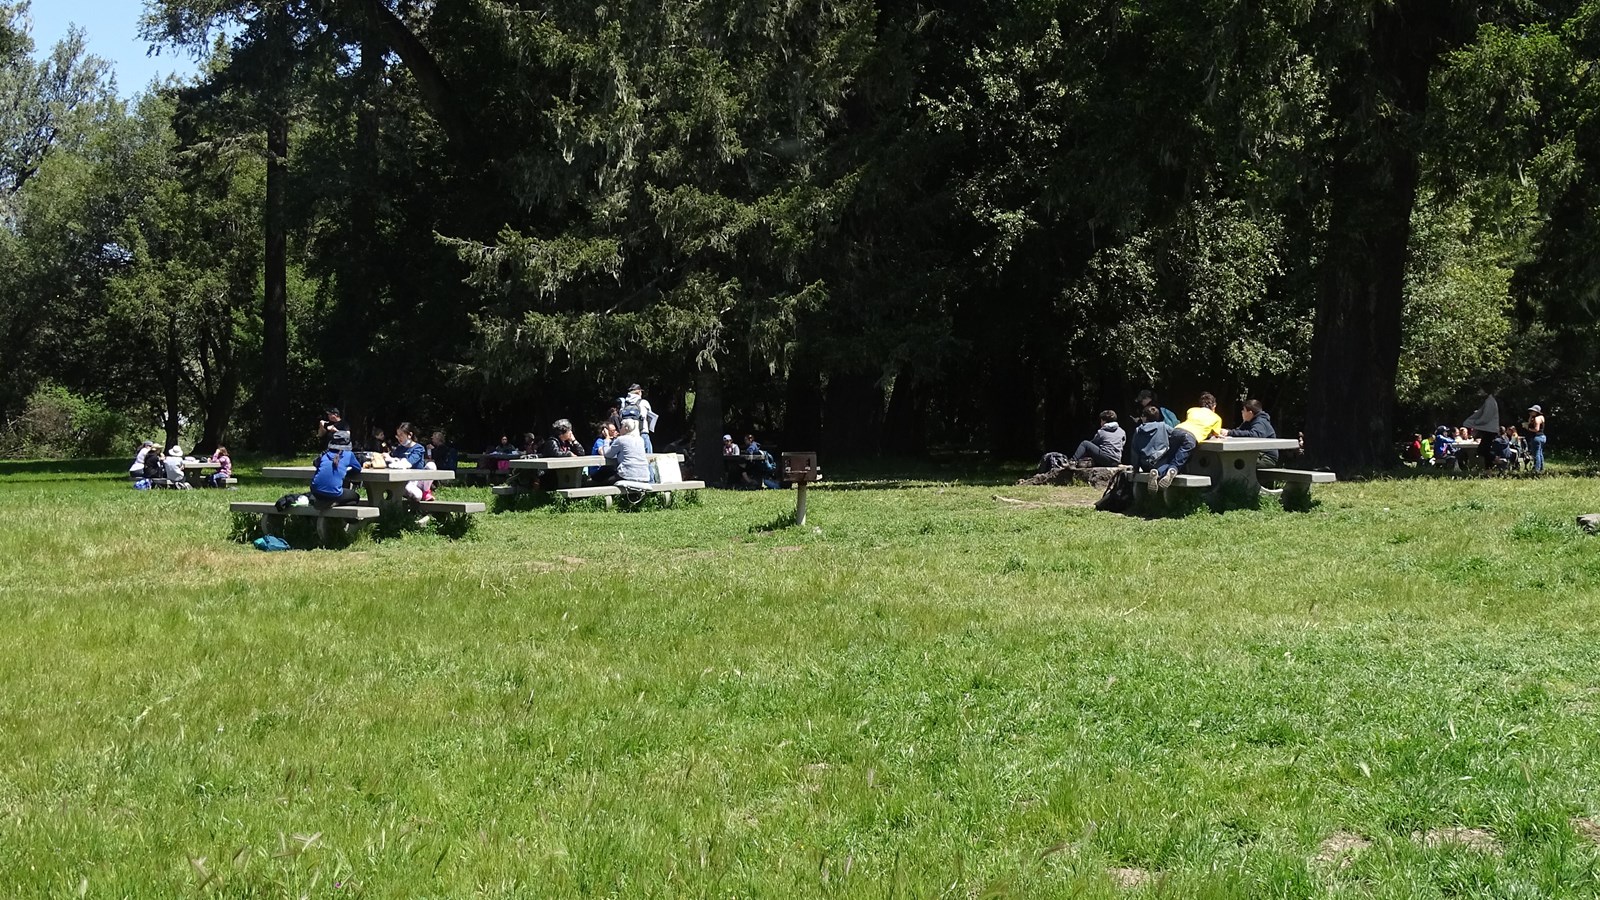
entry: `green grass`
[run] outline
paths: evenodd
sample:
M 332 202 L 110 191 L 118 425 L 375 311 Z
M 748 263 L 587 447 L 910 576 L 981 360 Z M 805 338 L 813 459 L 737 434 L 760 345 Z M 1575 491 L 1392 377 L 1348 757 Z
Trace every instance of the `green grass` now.
M 137 492 L 90 466 L 0 465 L 0 895 L 8 897 L 670 897 L 1594 897 L 1600 852 L 1572 823 L 1600 813 L 1599 539 L 1581 534 L 1573 516 L 1600 509 L 1600 492 L 1589 478 L 1392 480 L 1319 487 L 1311 512 L 1264 508 L 1149 520 L 1092 512 L 1088 489 L 1010 487 L 1000 471 L 964 463 L 889 481 L 838 481 L 813 491 L 806 528 L 784 527 L 793 494 L 709 492 L 698 505 L 628 514 L 576 505 L 487 515 L 460 541 L 418 532 L 332 551 L 265 554 L 229 540 L 228 499 L 272 499 L 287 487 L 248 477 L 239 492 Z M 1336 832 L 1371 841 L 1345 865 L 1313 859 Z M 1486 850 L 1424 837 L 1451 828 L 1482 829 L 1495 841 Z M 1141 887 L 1117 887 L 1108 871 L 1122 867 L 1149 874 Z M 448 489 L 444 498 L 488 500 L 487 490 Z

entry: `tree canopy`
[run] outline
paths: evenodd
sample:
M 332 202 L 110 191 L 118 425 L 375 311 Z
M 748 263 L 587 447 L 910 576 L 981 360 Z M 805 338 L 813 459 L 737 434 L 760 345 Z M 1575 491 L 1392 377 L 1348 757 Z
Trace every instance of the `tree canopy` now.
M 1397 436 L 1464 418 L 1484 384 L 1503 394 L 1507 410 L 1538 401 L 1573 441 L 1596 439 L 1597 208 L 1595 59 L 1600 47 L 1600 4 L 1397 0 L 1243 3 L 1177 2 L 902 3 L 895 0 L 422 3 L 405 0 L 147 0 L 146 37 L 204 59 L 203 74 L 120 103 L 78 34 L 35 54 L 22 4 L 0 6 L 0 343 L 11 365 L 0 381 L 0 409 L 13 424 L 42 385 L 65 390 L 175 439 L 285 450 L 306 439 L 319 404 L 341 405 L 360 423 L 424 422 L 480 444 L 563 417 L 594 420 L 629 381 L 647 385 L 670 439 L 693 435 L 710 455 L 723 431 L 753 431 L 834 454 L 908 454 L 943 445 L 1024 457 L 1074 444 L 1104 407 L 1123 412 L 1141 387 L 1182 408 L 1201 392 L 1265 401 L 1281 429 L 1304 432 L 1313 455 L 1342 471 L 1386 464 Z

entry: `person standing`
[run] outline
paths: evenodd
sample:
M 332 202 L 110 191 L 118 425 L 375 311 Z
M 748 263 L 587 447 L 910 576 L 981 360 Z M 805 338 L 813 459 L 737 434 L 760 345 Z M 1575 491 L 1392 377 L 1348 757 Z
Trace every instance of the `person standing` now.
M 644 399 L 641 385 L 634 383 L 629 386 L 626 396 L 622 400 L 620 415 L 625 419 L 632 418 L 638 421 L 637 433 L 643 444 L 645 453 L 653 453 L 652 435 L 655 431 L 659 417 L 654 411 L 648 400 Z
M 1544 453 L 1546 444 L 1545 419 L 1540 405 L 1536 404 L 1528 408 L 1528 418 L 1526 423 L 1527 433 L 1527 440 L 1531 447 L 1534 474 L 1542 474 L 1544 466 Z
M 1483 386 L 1485 397 L 1480 406 L 1463 424 L 1463 428 L 1470 430 L 1479 443 L 1479 455 L 1485 472 L 1491 471 L 1494 465 L 1492 443 L 1499 436 L 1501 426 L 1497 401 L 1492 391 L 1488 386 Z

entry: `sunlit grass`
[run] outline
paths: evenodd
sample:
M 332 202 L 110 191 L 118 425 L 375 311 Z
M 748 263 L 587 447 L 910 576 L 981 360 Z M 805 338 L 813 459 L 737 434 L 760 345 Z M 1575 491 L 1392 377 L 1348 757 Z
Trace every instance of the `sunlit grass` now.
M 6 896 L 575 896 L 774 896 L 1593 897 L 1600 856 L 1572 821 L 1600 813 L 1600 670 L 1595 666 L 1600 547 L 1572 519 L 1600 508 L 1592 479 L 1427 479 L 1334 485 L 1309 514 L 1267 509 L 1148 521 L 1091 512 L 1086 489 L 1015 487 L 983 467 L 921 471 L 899 481 L 838 482 L 813 491 L 808 528 L 763 529 L 794 508 L 791 492 L 709 493 L 701 505 L 640 513 L 538 509 L 486 516 L 467 541 L 415 534 L 334 551 L 264 554 L 228 541 L 228 499 L 271 499 L 288 487 L 248 478 L 240 492 L 140 492 L 94 473 L 0 466 L 0 577 L 7 628 L 0 630 L 0 881 Z M 1371 842 L 1330 863 L 1315 859 L 1336 832 Z M 1477 828 L 1492 840 L 1476 848 L 1447 836 Z

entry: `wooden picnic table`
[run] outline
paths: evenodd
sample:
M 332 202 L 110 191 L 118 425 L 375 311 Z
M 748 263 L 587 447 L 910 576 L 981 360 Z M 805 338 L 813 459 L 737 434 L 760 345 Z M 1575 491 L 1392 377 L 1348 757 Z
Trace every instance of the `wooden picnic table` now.
M 1186 468 L 1189 474 L 1211 477 L 1213 487 L 1231 484 L 1242 484 L 1252 494 L 1260 490 L 1258 475 L 1258 458 L 1263 452 L 1299 449 L 1297 439 L 1228 437 L 1214 438 L 1199 442 Z

